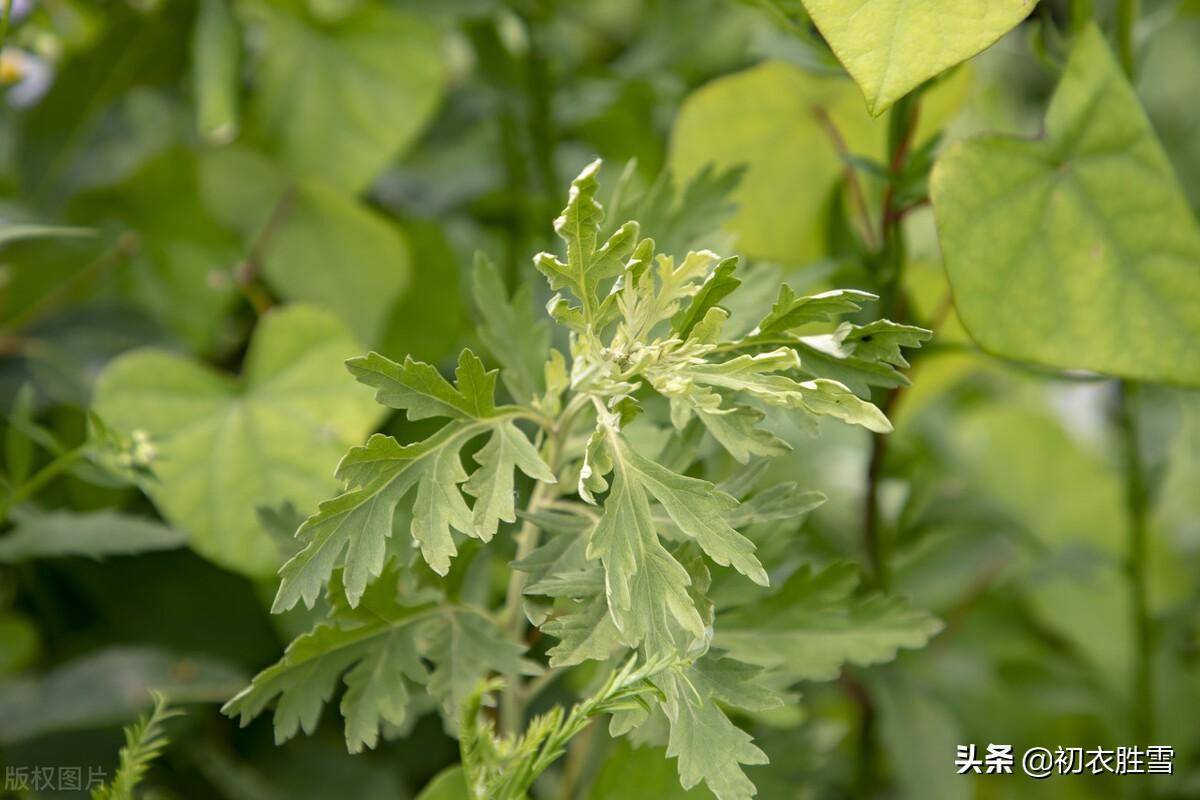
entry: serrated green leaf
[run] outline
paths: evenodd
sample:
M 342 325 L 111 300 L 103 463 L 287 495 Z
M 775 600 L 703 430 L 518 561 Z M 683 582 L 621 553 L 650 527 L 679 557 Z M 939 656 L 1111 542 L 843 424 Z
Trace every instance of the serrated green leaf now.
M 892 425 L 874 405 L 858 397 L 846 387 L 838 382 L 825 379 L 798 381 L 779 373 L 801 368 L 801 362 L 795 350 L 784 347 L 767 352 L 739 356 L 724 362 L 664 366 L 662 371 L 648 371 L 648 376 L 657 390 L 676 401 L 687 404 L 698 411 L 713 413 L 721 409 L 720 399 L 714 390 L 744 394 L 771 405 L 802 409 L 814 416 L 831 416 L 876 432 L 889 432 Z
M 772 309 L 759 323 L 751 335 L 764 337 L 788 332 L 814 322 L 830 322 L 841 316 L 859 311 L 863 303 L 876 301 L 878 297 L 870 293 L 857 290 L 833 290 L 813 295 L 797 296 L 788 284 L 782 284 Z
M 536 664 L 522 658 L 525 648 L 507 638 L 503 629 L 483 614 L 469 609 L 427 620 L 421 628 L 422 654 L 434 664 L 429 676 L 428 691 L 441 702 L 444 719 L 455 724 L 464 705 L 483 677 L 491 673 L 506 675 L 533 675 L 540 671 Z
M 737 257 L 724 258 L 708 276 L 700 289 L 685 308 L 678 312 L 672 319 L 672 330 L 682 338 L 686 339 L 712 308 L 741 285 L 741 280 L 733 276 L 738 262 Z
M 714 701 L 718 699 L 731 704 L 754 708 L 766 708 L 778 705 L 780 700 L 765 689 L 752 683 L 757 668 L 734 664 L 722 664 L 726 660 L 709 655 L 687 669 L 668 670 L 651 679 L 663 694 L 662 706 L 670 727 L 667 755 L 678 759 L 677 767 L 681 785 L 688 790 L 703 781 L 719 800 L 746 800 L 756 794 L 755 787 L 742 770 L 742 765 L 767 764 L 767 757 L 754 743 L 750 735 L 733 724 Z
M 187 533 L 193 549 L 229 569 L 252 575 L 269 575 L 278 568 L 279 553 L 272 539 L 259 527 L 256 507 L 292 501 L 297 507 L 310 508 L 337 488 L 331 474 L 338 458 L 352 442 L 361 440 L 379 417 L 378 409 L 363 388 L 328 380 L 341 362 L 361 349 L 338 320 L 316 309 L 292 305 L 263 316 L 251 342 L 239 380 L 174 354 L 156 350 L 133 351 L 111 362 L 97 380 L 92 408 L 109 426 L 127 435 L 137 428 L 146 432 L 158 455 L 152 464 L 155 477 L 141 486 L 172 526 Z
M 988 48 L 1027 17 L 1037 4 L 1028 0 L 803 0 L 804 5 L 817 28 L 862 90 L 872 114 L 879 115 L 901 97 L 928 79 Z
M 347 367 L 357 380 L 376 389 L 376 400 L 383 405 L 404 410 L 411 421 L 439 417 L 477 420 L 490 416 L 495 412 L 494 399 L 496 371 L 486 372 L 482 363 L 470 350 L 465 349 L 460 353 L 456 375 L 456 387 L 452 385 L 431 365 L 407 357 L 402 365 L 374 352 L 347 361 Z
M 764 416 L 759 410 L 743 406 L 725 410 L 729 413 L 710 413 L 706 411 L 699 411 L 697 416 L 708 431 L 735 459 L 742 463 L 747 463 L 751 457 L 773 457 L 790 451 L 791 446 L 770 432 L 758 427 Z
M 274 723 L 276 743 L 282 743 L 301 731 L 312 734 L 340 679 L 347 687 L 340 709 L 346 720 L 346 741 L 351 753 L 375 746 L 382 723 L 401 724 L 408 712 L 408 683 L 423 685 L 443 702 L 446 722 L 452 725 L 468 692 L 488 671 L 529 672 L 529 665 L 520 658 L 523 648 L 504 639 L 502 631 L 478 612 L 462 608 L 401 607 L 393 605 L 383 614 L 326 622 L 291 643 L 280 661 L 259 673 L 252 682 L 221 709 L 228 716 L 239 716 L 243 726 L 275 702 Z M 427 671 L 421 659 L 431 661 L 433 669 Z
M 823 504 L 827 497 L 819 491 L 803 491 L 794 483 L 785 483 L 773 486 L 741 502 L 738 507 L 726 515 L 726 520 L 734 527 L 738 527 L 765 522 L 796 519 Z
M 769 579 L 754 554 L 755 545 L 726 523 L 726 515 L 738 507 L 737 499 L 718 490 L 709 482 L 677 474 L 642 456 L 627 446 L 622 453 L 626 466 L 650 495 L 657 500 L 680 531 L 697 543 L 709 558 L 723 566 L 730 566 L 760 585 L 767 585 Z
M 480 338 L 491 354 L 502 366 L 501 378 L 515 400 L 519 402 L 527 402 L 548 386 L 543 377 L 543 368 L 550 349 L 550 332 L 546 319 L 534 319 L 529 284 L 522 284 L 510 301 L 495 265 L 481 253 L 477 253 L 473 273 L 473 295 L 482 319 L 479 329 Z
M 510 421 L 496 426 L 487 444 L 474 455 L 479 467 L 464 485 L 464 491 L 477 499 L 472 510 L 476 532 L 486 541 L 495 535 L 500 521 L 513 523 L 516 519 L 514 495 L 513 468 L 518 468 L 525 474 L 544 483 L 556 483 L 556 476 L 542 460 L 526 436 Z
M 724 522 L 724 513 L 736 507 L 737 500 L 717 490 L 708 482 L 675 474 L 638 454 L 613 432 L 608 432 L 607 448 L 613 471 L 612 488 L 604 503 L 604 512 L 591 535 L 587 552 L 588 558 L 599 558 L 604 566 L 609 607 L 614 622 L 631 646 L 643 641 L 648 652 L 656 654 L 684 648 L 702 635 L 703 623 L 688 590 L 693 581 L 681 564 L 660 544 L 648 498 L 657 500 L 680 531 L 695 541 L 719 564 L 730 565 L 763 585 L 768 578 L 753 553 L 754 545 Z
M 576 320 L 573 324 L 581 331 L 596 325 L 599 307 L 598 288 L 602 281 L 621 274 L 625 259 L 632 254 L 638 238 L 638 224 L 631 222 L 622 225 L 603 245 L 599 245 L 599 236 L 604 216 L 603 209 L 595 199 L 598 188 L 597 175 L 601 162 L 597 160 L 589 164 L 572 183 L 568 204 L 559 217 L 554 220 L 554 230 L 567 245 L 567 261 L 563 262 L 549 253 L 539 253 L 534 260 L 535 266 L 545 275 L 554 291 L 569 289 L 581 305 L 573 307 L 569 306 L 559 311 L 559 320 Z
M 1093 26 L 1081 33 L 1046 115 L 1045 134 L 1035 141 L 992 135 L 961 142 L 942 155 L 930 181 L 941 243 L 958 313 L 972 337 L 990 352 L 1060 368 L 1085 369 L 1141 380 L 1200 385 L 1200 360 L 1195 356 L 1200 324 L 1200 230 L 1150 124 L 1098 29 Z
M 846 662 L 864 666 L 891 661 L 900 647 L 921 647 L 942 628 L 940 621 L 926 613 L 912 609 L 900 598 L 876 594 L 861 598 L 851 597 L 858 580 L 856 566 L 842 562 L 815 574 L 807 566 L 794 573 L 775 594 L 761 601 L 723 612 L 715 643 L 739 660 L 781 671 L 802 680 L 831 680 Z
M 541 629 L 545 633 L 558 639 L 558 643 L 547 651 L 550 667 L 555 668 L 577 665 L 587 660 L 607 660 L 619 648 L 623 647 L 622 635 L 613 622 L 603 592 L 603 580 L 601 575 L 600 590 L 578 604 L 578 609 L 555 617 L 544 624 Z

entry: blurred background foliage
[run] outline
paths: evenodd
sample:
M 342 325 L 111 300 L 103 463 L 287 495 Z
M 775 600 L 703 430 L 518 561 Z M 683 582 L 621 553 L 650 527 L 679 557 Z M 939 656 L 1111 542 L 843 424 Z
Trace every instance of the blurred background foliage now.
M 935 339 L 913 359 L 912 385 L 885 395 L 898 429 L 885 443 L 833 425 L 818 439 L 793 430 L 794 452 L 771 469 L 830 497 L 785 543 L 819 562 L 862 557 L 863 524 L 877 526 L 894 587 L 944 619 L 947 627 L 927 649 L 832 684 L 803 686 L 800 706 L 747 721 L 773 764 L 748 770 L 764 797 L 1074 798 L 1200 795 L 1200 399 L 1194 391 L 1142 386 L 1135 408 L 1150 488 L 1154 708 L 1136 708 L 1133 609 L 1125 578 L 1126 489 L 1113 382 L 1012 364 L 981 353 L 956 321 L 924 192 L 928 159 L 947 144 L 982 130 L 1036 135 L 1064 57 L 1069 3 L 1047 0 L 1002 42 L 926 90 L 916 145 L 928 157 L 910 187 L 909 262 L 899 292 L 885 291 L 870 263 L 870 236 L 849 212 L 848 174 L 874 209 L 886 187 L 872 166 L 886 157 L 888 118 L 874 118 L 795 2 L 784 0 L 29 0 L 14 3 L 0 79 L 0 399 L 7 413 L 6 478 L 16 486 L 83 440 L 98 375 L 117 354 L 150 344 L 172 352 L 159 372 L 100 387 L 105 407 L 130 422 L 154 413 L 153 386 L 198 396 L 189 418 L 156 421 L 189 442 L 161 465 L 148 495 L 72 459 L 11 512 L 0 545 L 0 740 L 5 765 L 113 765 L 122 725 L 150 704 L 146 687 L 161 687 L 190 713 L 170 725 L 174 742 L 151 775 L 155 796 L 187 798 L 411 798 L 458 753 L 429 714 L 367 754 L 350 757 L 330 713 L 318 733 L 275 747 L 267 720 L 240 731 L 216 709 L 308 623 L 302 612 L 273 618 L 266 612 L 295 521 L 335 488 L 331 471 L 343 449 L 380 425 L 399 432 L 346 377 L 339 362 L 367 348 L 446 365 L 462 345 L 473 345 L 471 254 L 482 249 L 501 262 L 508 285 L 545 299 L 529 258 L 549 243 L 567 179 L 596 154 L 607 160 L 608 186 L 626 169 L 626 198 L 654 237 L 742 254 L 751 264 L 744 302 L 770 303 L 783 276 L 801 293 L 842 285 L 882 292 L 892 307 L 872 310 L 934 329 Z M 1138 28 L 1138 91 L 1195 211 L 1200 197 L 1200 6 L 1147 1 Z M 1175 746 L 1174 777 L 1031 779 L 952 774 L 955 744 Z M 684 797 L 662 752 L 597 737 L 581 770 L 581 798 Z M 312 403 L 339 420 L 312 445 L 300 441 Z M 501 579 L 502 561 L 452 572 L 457 581 Z M 674 207 L 651 201 L 670 181 L 683 192 Z M 1150 714 L 1158 741 L 1138 741 L 1139 714 Z M 224 488 L 220 500 L 205 495 L 201 472 Z M 868 482 L 880 519 L 863 522 Z

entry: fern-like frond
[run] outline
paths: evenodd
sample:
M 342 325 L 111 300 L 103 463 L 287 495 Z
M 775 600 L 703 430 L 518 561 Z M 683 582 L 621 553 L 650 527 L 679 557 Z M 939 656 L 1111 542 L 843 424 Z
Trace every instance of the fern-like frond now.
M 124 729 L 126 743 L 120 751 L 118 768 L 112 782 L 92 791 L 92 800 L 134 800 L 134 790 L 144 777 L 152 762 L 158 757 L 169 742 L 163 729 L 165 721 L 181 714 L 178 710 L 169 708 L 168 699 L 161 692 L 151 691 L 154 706 L 151 712 L 141 715 L 136 722 Z

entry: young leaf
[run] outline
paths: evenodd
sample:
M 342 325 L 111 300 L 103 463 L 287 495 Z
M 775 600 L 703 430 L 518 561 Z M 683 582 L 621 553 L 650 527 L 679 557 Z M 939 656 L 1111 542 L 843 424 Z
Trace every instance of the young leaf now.
M 375 352 L 348 360 L 347 367 L 357 380 L 376 389 L 376 399 L 380 404 L 405 411 L 410 421 L 439 417 L 476 420 L 494 415 L 495 371 L 486 372 L 482 363 L 470 350 L 465 349 L 460 353 L 456 374 L 456 386 L 452 386 L 433 366 L 407 357 L 401 365 Z
M 603 209 L 595 199 L 598 188 L 597 176 L 601 162 L 596 159 L 572 182 L 568 205 L 554 222 L 554 230 L 567 245 L 567 259 L 565 263 L 549 253 L 542 252 L 535 257 L 534 264 L 548 279 L 552 290 L 570 289 L 581 305 L 573 307 L 552 300 L 552 307 L 556 308 L 559 321 L 578 331 L 586 330 L 596 323 L 599 306 L 598 289 L 602 280 L 619 276 L 624 266 L 624 260 L 632 253 L 638 237 L 638 225 L 632 221 L 623 225 L 602 245 L 598 247 L 599 235 L 604 215 Z

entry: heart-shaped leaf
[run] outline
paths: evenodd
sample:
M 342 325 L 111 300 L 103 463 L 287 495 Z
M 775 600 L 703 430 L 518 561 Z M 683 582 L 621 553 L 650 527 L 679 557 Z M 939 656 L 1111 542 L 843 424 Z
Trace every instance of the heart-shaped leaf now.
M 403 13 L 383 4 L 369 4 L 332 24 L 314 18 L 299 0 L 253 0 L 237 5 L 259 46 L 253 61 L 257 86 L 251 108 L 251 119 L 287 165 L 302 175 L 316 175 L 353 194 L 361 190 L 417 137 L 432 116 L 441 97 L 444 80 L 440 30 L 419 16 Z
M 932 176 L 931 187 L 942 248 L 957 307 L 963 323 L 982 347 L 997 354 L 1061 368 L 1082 368 L 1128 378 L 1186 384 L 1200 384 L 1200 362 L 1195 345 L 1200 338 L 1200 232 L 1167 159 L 1135 95 L 1097 28 L 1083 31 L 1046 115 L 1046 135 L 1034 141 L 990 134 L 964 142 L 944 153 Z
M 310 307 L 293 306 L 264 315 L 252 339 L 241 378 L 233 378 L 192 360 L 162 350 L 138 350 L 112 361 L 96 382 L 94 410 L 110 426 L 121 431 L 145 430 L 158 451 L 152 466 L 155 476 L 142 486 L 166 519 L 189 535 L 192 548 L 228 569 L 259 577 L 273 573 L 282 561 L 275 544 L 259 526 L 255 508 L 291 502 L 300 509 L 310 509 L 337 489 L 333 471 L 344 450 L 363 439 L 380 415 L 369 389 L 345 378 L 343 362 L 363 349 L 336 318 Z
M 974 56 L 989 47 L 1028 16 L 1036 5 L 1036 0 L 802 0 L 811 18 L 838 58 L 862 90 L 872 115 L 878 115 L 924 81 Z

